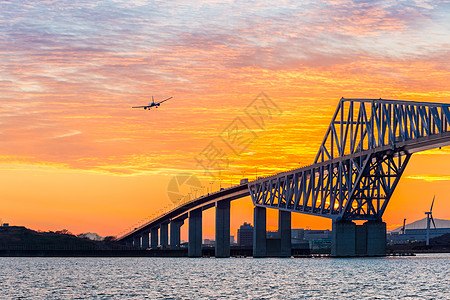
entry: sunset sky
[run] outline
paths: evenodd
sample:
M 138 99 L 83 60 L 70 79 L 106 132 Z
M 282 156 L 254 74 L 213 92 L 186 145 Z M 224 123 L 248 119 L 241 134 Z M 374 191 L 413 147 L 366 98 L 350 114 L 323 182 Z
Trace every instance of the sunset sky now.
M 74 233 L 95 232 L 101 235 L 117 235 L 175 206 L 168 194 L 168 183 L 179 174 L 190 174 L 202 181 L 203 193 L 236 184 L 243 176 L 251 179 L 312 163 L 340 98 L 382 98 L 450 103 L 450 5 L 448 1 L 148 1 L 141 0 L 71 1 L 2 1 L 0 5 L 0 219 L 13 225 L 22 225 L 37 230 L 59 230 L 64 228 Z M 390 230 L 401 225 L 405 217 L 409 223 L 424 218 L 435 194 L 434 218 L 450 220 L 450 147 L 414 154 L 383 216 Z M 220 135 L 237 120 L 242 120 L 257 134 L 244 152 L 236 154 L 220 143 Z M 280 108 L 261 128 L 247 120 L 244 111 L 262 91 Z M 197 159 L 212 145 L 225 152 L 228 158 L 226 166 L 208 175 Z M 251 199 L 232 202 L 232 235 L 243 221 L 253 222 Z M 296 214 L 293 218 L 293 227 L 319 229 L 331 228 L 330 220 Z M 130 107 L 151 102 L 151 95 L 158 101 L 173 96 L 159 108 L 147 111 Z M 214 209 L 205 213 L 204 237 L 213 237 Z M 276 229 L 276 213 L 270 212 L 269 229 Z

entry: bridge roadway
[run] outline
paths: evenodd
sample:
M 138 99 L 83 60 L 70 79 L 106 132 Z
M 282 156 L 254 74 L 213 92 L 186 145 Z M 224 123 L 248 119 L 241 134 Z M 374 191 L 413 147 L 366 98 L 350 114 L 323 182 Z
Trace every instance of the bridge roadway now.
M 201 256 L 202 232 L 202 211 L 214 207 L 216 215 L 216 257 L 228 257 L 230 252 L 229 238 L 230 234 L 230 201 L 250 195 L 254 205 L 253 257 L 274 256 L 290 256 L 291 246 L 291 211 L 329 218 L 333 220 L 332 256 L 385 256 L 386 244 L 386 225 L 382 220 L 382 216 L 412 154 L 421 151 L 450 145 L 450 104 L 376 99 L 346 99 L 342 98 L 339 103 L 313 164 L 309 166 L 262 178 L 213 193 L 186 203 L 122 236 L 117 240 L 139 248 L 158 247 L 176 249 L 180 248 L 180 228 L 187 217 L 189 221 L 189 232 L 188 255 L 192 257 Z M 270 240 L 266 239 L 266 208 L 279 209 L 279 238 Z M 356 225 L 353 220 L 367 220 L 363 225 Z M 168 240 L 168 227 L 170 223 L 170 244 Z

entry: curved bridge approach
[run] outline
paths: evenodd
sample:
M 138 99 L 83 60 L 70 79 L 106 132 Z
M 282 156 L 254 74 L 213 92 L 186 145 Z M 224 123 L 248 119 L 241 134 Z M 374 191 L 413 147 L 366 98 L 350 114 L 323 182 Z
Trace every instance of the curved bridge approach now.
M 265 236 L 265 208 L 279 209 L 279 230 L 281 237 L 276 247 L 280 256 L 290 256 L 290 213 L 295 212 L 325 217 L 333 220 L 333 235 L 332 252 L 333 256 L 380 255 L 385 254 L 386 226 L 382 221 L 382 216 L 393 193 L 413 153 L 440 147 L 450 145 L 450 104 L 392 100 L 376 99 L 348 99 L 342 98 L 339 103 L 314 161 L 312 165 L 262 178 L 208 195 L 184 204 L 119 238 L 119 241 L 131 243 L 138 247 L 156 247 L 158 243 L 158 227 L 160 232 L 160 247 L 169 247 L 167 226 L 170 222 L 170 248 L 179 247 L 179 229 L 185 219 L 189 218 L 189 256 L 201 256 L 201 211 L 216 206 L 216 257 L 229 257 L 229 233 L 230 201 L 250 195 L 254 205 L 254 233 L 253 252 L 254 256 L 267 256 L 270 246 Z M 355 225 L 352 220 L 368 220 L 364 225 Z M 149 232 L 152 238 L 149 244 Z

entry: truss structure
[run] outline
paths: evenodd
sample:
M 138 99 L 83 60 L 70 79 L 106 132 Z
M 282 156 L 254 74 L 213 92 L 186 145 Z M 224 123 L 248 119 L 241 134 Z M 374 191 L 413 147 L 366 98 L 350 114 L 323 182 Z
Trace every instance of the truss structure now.
M 380 220 L 412 154 L 416 152 L 443 146 L 450 145 L 450 104 L 373 99 L 346 99 L 342 98 L 332 119 L 316 157 L 313 165 L 250 182 L 248 186 L 254 205 L 327 217 L 336 220 Z

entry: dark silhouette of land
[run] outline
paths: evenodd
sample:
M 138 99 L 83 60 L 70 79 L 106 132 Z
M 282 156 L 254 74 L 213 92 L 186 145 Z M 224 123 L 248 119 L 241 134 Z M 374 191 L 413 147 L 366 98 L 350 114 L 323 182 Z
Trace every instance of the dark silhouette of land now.
M 105 245 L 101 243 L 87 239 L 79 238 L 75 236 L 66 230 L 64 230 L 53 232 L 39 232 L 28 229 L 22 226 L 13 226 L 9 227 L 0 227 L 0 249 L 3 250 L 7 249 L 10 250 L 67 250 L 81 250 L 102 249 Z
M 78 237 L 65 230 L 53 232 L 39 232 L 20 226 L 11 226 L 9 227 L 0 227 L 0 256 L 88 256 L 90 252 L 93 257 L 95 253 L 100 251 L 104 254 L 114 251 L 122 251 L 131 250 L 127 247 L 114 242 L 114 237 L 108 237 L 101 241 L 95 241 L 85 238 Z

